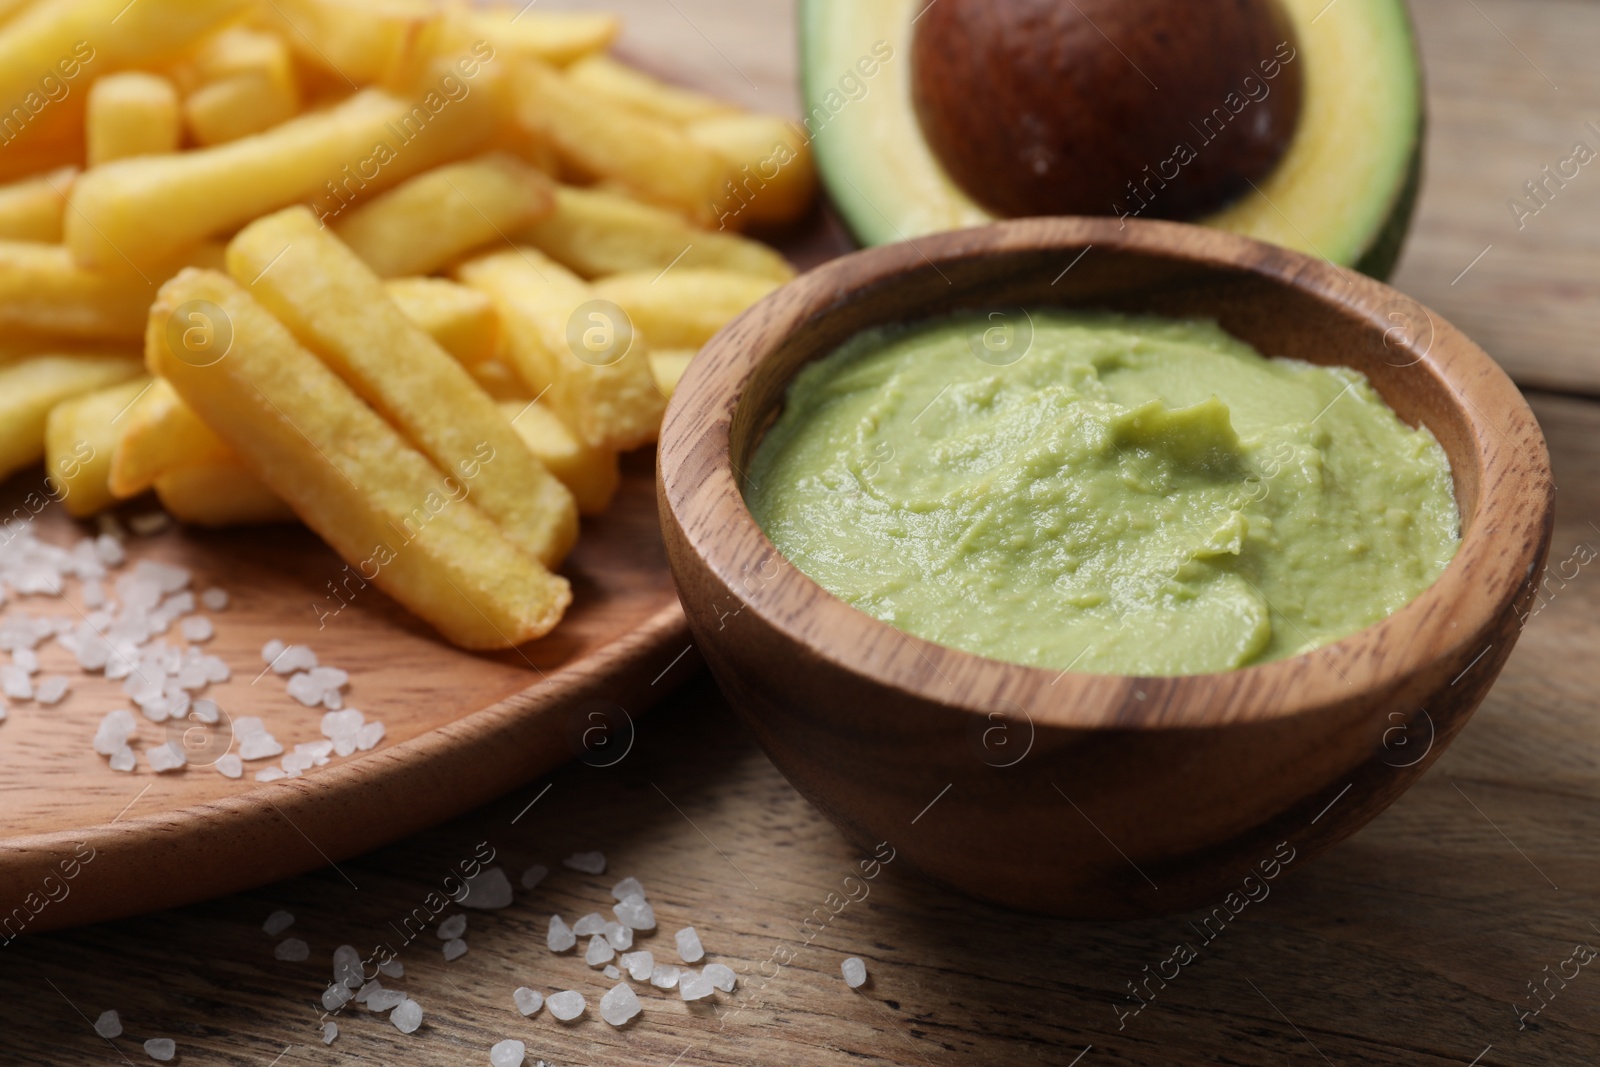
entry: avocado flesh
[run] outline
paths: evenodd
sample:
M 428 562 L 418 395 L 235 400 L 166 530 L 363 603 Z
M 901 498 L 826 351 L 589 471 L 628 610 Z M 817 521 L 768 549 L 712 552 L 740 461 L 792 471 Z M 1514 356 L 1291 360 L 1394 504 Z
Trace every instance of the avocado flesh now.
M 1197 222 L 1284 246 L 1384 277 L 1396 261 L 1414 202 L 1419 173 L 1423 130 L 1420 66 L 1404 0 L 1282 0 L 1295 28 L 1304 89 L 1302 113 L 1293 142 L 1272 172 L 1232 205 Z M 874 245 L 995 221 L 950 180 L 924 140 L 911 100 L 911 20 L 926 0 L 801 0 L 802 65 L 808 122 L 820 171 L 841 214 L 860 243 Z M 878 58 L 893 53 L 868 77 L 875 44 Z

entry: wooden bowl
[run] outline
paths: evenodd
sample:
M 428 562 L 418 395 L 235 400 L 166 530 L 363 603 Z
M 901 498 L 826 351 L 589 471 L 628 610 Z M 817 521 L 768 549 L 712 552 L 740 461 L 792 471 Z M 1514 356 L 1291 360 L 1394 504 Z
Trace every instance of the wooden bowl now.
M 692 363 L 667 414 L 659 452 L 659 496 L 668 556 L 693 634 L 725 693 L 788 780 L 865 849 L 884 844 L 932 878 L 984 899 L 1041 912 L 1080 917 L 1132 917 L 1214 905 L 1226 916 L 1376 816 L 1422 774 L 1480 703 L 1514 646 L 1551 539 L 1553 485 L 1541 430 L 1513 383 L 1479 347 L 1402 293 L 1336 266 L 1231 234 L 1174 223 L 1057 217 L 1004 223 L 852 254 L 801 277 L 730 323 Z M 1225 673 L 1170 678 L 1059 673 L 992 660 L 906 635 L 835 598 L 785 561 L 745 508 L 739 478 L 797 371 L 863 329 L 964 309 L 1084 306 L 1209 318 L 1265 353 L 1358 368 L 1407 423 L 1428 425 L 1451 459 L 1464 536 L 1459 552 L 1435 584 L 1391 617 L 1309 654 Z

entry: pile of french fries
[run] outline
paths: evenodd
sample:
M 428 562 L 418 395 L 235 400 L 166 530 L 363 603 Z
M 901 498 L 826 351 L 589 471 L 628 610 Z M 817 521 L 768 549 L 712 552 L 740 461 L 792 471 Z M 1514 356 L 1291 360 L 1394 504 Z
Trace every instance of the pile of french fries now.
M 805 135 L 796 125 L 665 84 L 610 57 L 616 17 L 420 0 L 0 0 L 0 480 L 43 461 L 52 496 L 79 518 L 151 491 L 179 521 L 216 527 L 299 519 L 354 568 L 462 648 L 506 648 L 542 636 L 558 623 L 572 596 L 557 569 L 578 538 L 579 517 L 604 511 L 619 485 L 618 454 L 653 443 L 667 399 L 694 352 L 729 319 L 792 276 L 783 257 L 739 231 L 793 222 L 808 210 L 817 187 Z

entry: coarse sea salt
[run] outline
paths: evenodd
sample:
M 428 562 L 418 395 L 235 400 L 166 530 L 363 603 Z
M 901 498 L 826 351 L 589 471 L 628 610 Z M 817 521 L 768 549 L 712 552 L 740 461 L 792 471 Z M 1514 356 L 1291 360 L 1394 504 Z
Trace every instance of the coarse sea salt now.
M 219 612 L 227 609 L 231 599 L 227 591 L 219 587 L 212 587 L 205 590 L 200 597 L 201 604 L 208 610 L 215 612 Z
M 68 695 L 70 688 L 70 682 L 65 676 L 51 675 L 40 680 L 35 687 L 35 699 L 40 705 L 51 706 L 58 704 Z
M 389 959 L 383 961 L 378 964 L 378 969 L 380 973 L 387 977 L 394 978 L 400 978 L 404 976 L 404 966 L 398 959 Z
M 494 1044 L 490 1051 L 490 1059 L 491 1067 L 522 1067 L 526 1054 L 526 1048 L 523 1042 L 511 1039 L 505 1039 Z
M 114 1010 L 107 1010 L 100 1015 L 94 1024 L 94 1030 L 100 1036 L 107 1039 L 113 1039 L 121 1035 L 123 1031 L 118 1012 Z
M 614 949 L 621 951 L 631 949 L 634 937 L 634 931 L 630 928 L 616 922 L 605 923 L 603 934 Z
M 599 912 L 591 912 L 581 917 L 573 926 L 573 932 L 580 937 L 602 933 L 604 929 L 606 920 Z
M 467 944 L 463 939 L 457 938 L 446 942 L 443 947 L 443 955 L 446 961 L 452 961 L 465 954 L 468 950 Z
M 321 997 L 321 1003 L 326 1011 L 337 1011 L 350 1001 L 352 994 L 349 988 L 343 982 L 334 982 L 327 987 Z
M 860 958 L 851 957 L 844 960 L 841 965 L 841 973 L 848 986 L 852 988 L 859 988 L 866 982 L 867 978 L 866 966 Z
M 420 1006 L 414 1000 L 406 999 L 390 1012 L 390 1019 L 394 1026 L 403 1033 L 409 1034 L 414 1032 L 420 1027 L 423 1017 L 423 1012 Z
M 696 1000 L 711 996 L 714 990 L 714 986 L 710 978 L 702 972 L 697 972 L 692 969 L 685 969 L 680 976 L 678 986 L 680 994 L 683 1000 L 688 1001 Z
M 602 1018 L 614 1027 L 620 1027 L 638 1015 L 642 1011 L 639 999 L 631 986 L 624 983 L 615 986 L 602 997 L 600 1007 Z
M 370 994 L 366 1002 L 368 1009 L 374 1012 L 381 1013 L 392 1010 L 407 999 L 404 993 L 395 990 L 381 989 Z
M 169 742 L 146 750 L 145 755 L 151 769 L 157 773 L 165 773 L 181 769 L 187 764 L 186 754 L 175 743 Z
M 532 890 L 537 887 L 549 874 L 549 867 L 542 865 L 533 865 L 525 870 L 520 880 L 523 888 Z
M 641 897 L 645 896 L 645 892 L 641 883 L 636 878 L 628 877 L 614 885 L 611 891 L 614 899 L 620 901 L 630 896 L 637 895 Z
M 596 935 L 591 939 L 585 954 L 585 962 L 592 967 L 599 967 L 612 960 L 615 956 L 615 951 L 611 944 L 601 935 Z
M 152 1059 L 163 1062 L 172 1060 L 176 1052 L 176 1046 L 174 1040 L 163 1038 L 154 1038 L 146 1040 L 143 1044 L 146 1054 Z
M 528 987 L 520 987 L 513 992 L 513 1000 L 518 1011 L 524 1016 L 531 1016 L 537 1013 L 543 1005 L 544 1001 L 542 994 Z
M 577 991 L 567 990 L 552 994 L 546 1002 L 550 1014 L 559 1021 L 567 1022 L 577 1019 L 586 1009 L 586 999 Z
M 692 926 L 681 930 L 674 936 L 680 958 L 687 963 L 696 963 L 704 957 L 704 949 L 696 931 Z
M 225 777 L 232 779 L 242 778 L 243 768 L 240 756 L 230 753 L 219 757 L 213 765 L 216 770 Z
M 508 877 L 500 867 L 486 868 L 475 876 L 464 879 L 467 890 L 459 903 L 464 907 L 482 910 L 500 909 L 509 906 L 513 900 L 513 889 Z
M 323 1041 L 325 1045 L 331 1045 L 338 1035 L 338 1028 L 335 1022 L 330 1021 L 323 1026 Z
M 737 980 L 736 973 L 724 964 L 714 963 L 705 966 L 702 974 L 711 981 L 715 988 L 724 992 L 732 992 L 736 986 Z
M 653 954 L 648 951 L 638 951 L 623 954 L 620 958 L 621 965 L 628 971 L 631 978 L 637 981 L 649 981 L 654 965 Z
M 622 972 L 613 964 L 607 964 L 602 971 L 605 977 L 614 981 L 621 978 Z
M 272 912 L 263 923 L 262 929 L 267 935 L 276 937 L 291 927 L 295 921 L 294 915 L 286 910 L 279 909 Z
M 362 958 L 359 951 L 353 946 L 347 944 L 336 947 L 332 957 L 333 979 L 352 988 L 358 988 L 364 982 Z
M 615 905 L 613 912 L 619 922 L 635 930 L 645 931 L 654 929 L 656 922 L 652 906 L 641 896 L 634 895 L 629 897 Z
M 467 915 L 458 913 L 444 920 L 437 928 L 436 935 L 442 940 L 449 940 L 460 938 L 466 930 L 467 924 Z
M 562 861 L 564 866 L 585 873 L 596 875 L 602 874 L 606 866 L 606 859 L 603 853 L 596 851 L 575 853 Z
M 680 968 L 671 964 L 654 963 L 649 980 L 651 985 L 658 988 L 669 989 L 674 988 L 678 985 L 680 978 Z
M 575 933 L 562 919 L 559 915 L 555 915 L 550 918 L 547 934 L 547 946 L 550 951 L 558 953 L 568 951 L 574 947 L 577 939 Z

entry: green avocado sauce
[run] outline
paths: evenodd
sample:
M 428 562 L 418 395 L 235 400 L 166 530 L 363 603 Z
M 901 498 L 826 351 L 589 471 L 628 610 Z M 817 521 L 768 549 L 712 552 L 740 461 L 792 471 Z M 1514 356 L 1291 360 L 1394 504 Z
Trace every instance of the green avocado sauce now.
M 1428 429 L 1407 427 L 1355 370 L 1264 357 L 1211 322 L 1093 312 L 1014 312 L 1002 326 L 977 313 L 863 334 L 801 372 L 750 467 L 744 494 L 754 517 L 786 558 L 832 594 L 909 634 L 985 656 L 1046 668 L 1135 675 L 1211 673 L 1301 654 L 1379 621 L 1414 598 L 1439 576 L 1459 546 L 1459 519 L 1447 457 Z

